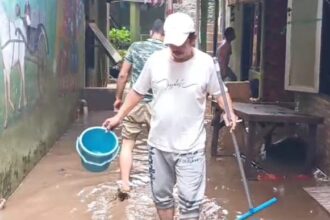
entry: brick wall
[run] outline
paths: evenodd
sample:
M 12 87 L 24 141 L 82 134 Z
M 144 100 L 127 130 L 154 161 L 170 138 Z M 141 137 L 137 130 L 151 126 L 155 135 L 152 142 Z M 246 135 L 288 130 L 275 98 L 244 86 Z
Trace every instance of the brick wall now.
M 215 4 L 214 0 L 209 0 L 208 7 L 208 17 L 207 36 L 207 51 L 211 56 L 213 53 L 213 34 L 214 14 L 214 4 Z M 196 0 L 185 0 L 180 3 L 174 4 L 174 11 L 176 12 L 180 11 L 189 14 L 194 20 L 195 22 L 196 18 L 196 11 L 197 9 Z M 221 40 L 221 35 L 219 35 L 218 42 L 222 41 Z
M 283 29 L 286 25 L 287 19 L 287 0 L 270 0 L 265 3 L 265 21 L 264 56 L 264 68 L 263 91 L 263 96 L 264 100 L 269 101 L 291 101 L 293 98 L 293 94 L 284 90 L 285 64 L 286 40 L 286 36 L 284 32 L 283 34 Z

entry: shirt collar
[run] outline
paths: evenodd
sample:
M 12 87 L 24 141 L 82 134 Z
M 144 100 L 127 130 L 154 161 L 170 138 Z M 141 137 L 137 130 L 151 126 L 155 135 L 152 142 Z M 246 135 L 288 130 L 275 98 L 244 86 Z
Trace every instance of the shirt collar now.
M 147 40 L 147 41 L 156 43 L 161 44 L 162 44 L 164 43 L 160 40 L 150 38 L 148 39 Z

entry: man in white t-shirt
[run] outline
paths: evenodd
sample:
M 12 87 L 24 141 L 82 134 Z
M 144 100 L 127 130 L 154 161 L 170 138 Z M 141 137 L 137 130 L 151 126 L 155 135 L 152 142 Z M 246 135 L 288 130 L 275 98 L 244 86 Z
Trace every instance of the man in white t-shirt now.
M 146 63 L 139 78 L 127 96 L 123 105 L 114 117 L 106 119 L 103 124 L 107 129 L 112 129 L 119 125 L 124 117 L 143 97 L 151 87 L 154 97 L 151 106 L 151 115 L 150 130 L 148 139 L 151 186 L 154 201 L 161 220 L 172 220 L 174 215 L 174 205 L 173 188 L 176 183 L 178 190 L 180 219 L 198 219 L 201 205 L 205 191 L 205 165 L 205 150 L 206 132 L 204 126 L 204 117 L 207 93 L 215 96 L 220 107 L 223 108 L 224 96 L 228 99 L 230 112 L 233 119 L 230 125 L 234 130 L 236 123 L 236 117 L 233 112 L 231 101 L 228 93 L 222 95 L 213 60 L 210 56 L 194 48 L 196 36 L 193 19 L 184 13 L 175 13 L 168 16 L 164 24 L 165 35 L 164 42 L 169 47 L 153 54 Z

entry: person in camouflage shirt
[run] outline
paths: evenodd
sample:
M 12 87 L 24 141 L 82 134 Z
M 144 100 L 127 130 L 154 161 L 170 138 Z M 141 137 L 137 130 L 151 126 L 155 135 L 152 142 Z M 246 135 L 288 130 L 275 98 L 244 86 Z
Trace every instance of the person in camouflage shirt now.
M 117 82 L 116 99 L 114 105 L 114 110 L 119 110 L 122 104 L 123 93 L 129 77 L 131 86 L 136 82 L 143 68 L 145 63 L 149 57 L 151 55 L 156 51 L 163 49 L 165 47 L 162 41 L 164 36 L 163 21 L 157 18 L 154 22 L 150 33 L 151 37 L 145 41 L 135 42 L 130 47 L 123 63 Z M 123 119 L 122 136 L 122 145 L 120 155 L 120 162 L 121 180 L 119 190 L 119 196 L 121 200 L 123 200 L 128 197 L 128 193 L 130 189 L 129 180 L 129 176 L 132 164 L 132 151 L 136 141 L 137 136 L 141 133 L 144 123 L 149 131 L 151 114 L 149 103 L 152 99 L 152 94 L 150 90 L 144 97 L 144 99 Z

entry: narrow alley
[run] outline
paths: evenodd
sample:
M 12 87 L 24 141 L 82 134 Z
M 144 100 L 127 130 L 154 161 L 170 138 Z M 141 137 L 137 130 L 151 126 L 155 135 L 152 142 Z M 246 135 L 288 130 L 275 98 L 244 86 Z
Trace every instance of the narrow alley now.
M 123 201 L 117 199 L 120 172 L 118 156 L 105 172 L 93 173 L 85 169 L 76 150 L 76 140 L 84 130 L 93 126 L 101 126 L 102 122 L 123 105 L 125 89 L 138 85 L 137 80 L 144 71 L 140 85 L 143 90 L 153 89 L 152 120 L 159 119 L 154 109 L 170 110 L 162 120 L 169 123 L 160 124 L 156 138 L 171 142 L 164 151 L 176 144 L 185 146 L 174 137 L 189 141 L 201 138 L 197 146 L 204 145 L 203 121 L 206 129 L 206 193 L 204 198 L 180 199 L 187 208 L 196 211 L 201 200 L 200 220 L 233 220 L 250 210 L 229 131 L 221 119 L 223 110 L 215 106 L 226 102 L 218 89 L 218 82 L 222 77 L 232 101 L 229 108 L 241 119 L 235 130 L 245 171 L 249 174 L 248 182 L 255 207 L 275 197 L 279 201 L 251 218 L 261 220 L 330 220 L 330 0 L 39 0 L 0 0 L 0 220 L 159 220 L 151 192 L 149 172 L 149 160 L 146 129 L 139 138 L 133 152 L 133 168 L 130 176 L 132 187 L 129 198 Z M 183 25 L 173 29 L 173 42 L 166 41 L 164 37 L 171 36 L 172 30 L 163 28 L 163 21 L 178 11 L 190 16 L 186 24 L 183 19 L 172 19 L 173 26 Z M 157 43 L 157 50 L 166 47 L 166 52 L 151 65 L 144 65 L 154 51 L 139 43 L 144 41 Z M 174 154 L 181 156 L 187 153 L 179 148 Z M 120 140 L 122 126 L 114 130 Z M 113 124 L 109 122 L 109 126 L 119 124 L 120 117 L 116 117 Z M 178 205 L 178 190 L 174 188 L 174 196 Z M 145 92 L 136 91 L 136 100 Z M 192 165 L 185 160 L 190 168 L 205 168 Z M 193 133 L 186 132 L 186 128 L 195 128 Z M 136 45 L 149 50 L 135 50 Z M 203 114 L 206 96 L 206 118 Z M 176 209 L 175 220 L 181 219 Z M 163 103 L 157 109 L 154 103 Z M 194 117 L 195 104 L 198 108 Z M 182 41 L 177 43 L 178 35 Z M 164 97 L 163 90 L 169 94 Z
M 75 140 L 84 129 L 91 126 L 97 126 L 113 112 L 107 111 L 100 112 L 90 112 L 87 118 L 81 117 L 71 127 L 55 144 L 49 152 L 28 175 L 13 195 L 7 201 L 5 209 L 0 211 L 0 220 L 17 220 L 28 219 L 41 220 L 46 219 L 50 220 L 59 218 L 67 220 L 87 219 L 100 220 L 110 219 L 127 220 L 151 220 L 156 219 L 156 211 L 152 201 L 149 187 L 148 166 L 148 160 L 145 135 L 139 140 L 134 152 L 134 160 L 133 171 L 131 175 L 133 190 L 130 199 L 120 202 L 116 197 L 119 173 L 117 159 L 112 163 L 107 171 L 103 173 L 91 173 L 83 169 L 78 155 L 75 150 Z M 302 187 L 320 185 L 328 182 L 309 180 L 285 179 L 273 181 L 249 181 L 255 205 L 261 203 L 275 196 L 279 199 L 278 203 L 256 216 L 264 220 L 322 220 L 329 219 L 329 215 L 305 192 Z M 208 174 L 206 196 L 203 205 L 201 220 L 235 219 L 236 216 L 247 211 L 247 203 L 244 194 L 236 161 L 234 157 L 209 158 L 207 165 Z M 208 132 L 210 128 L 208 116 L 206 119 Z

